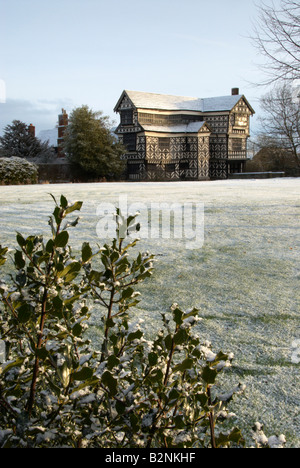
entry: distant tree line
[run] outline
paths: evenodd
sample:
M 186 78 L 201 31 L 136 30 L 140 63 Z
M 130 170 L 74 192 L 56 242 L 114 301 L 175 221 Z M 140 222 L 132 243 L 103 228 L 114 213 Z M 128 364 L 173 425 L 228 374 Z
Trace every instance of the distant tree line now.
M 9 158 L 13 157 L 24 158 L 28 160 L 33 160 L 36 162 L 44 162 L 54 157 L 54 149 L 49 146 L 48 142 L 43 142 L 36 137 L 30 132 L 27 124 L 18 120 L 14 120 L 11 124 L 6 126 L 4 130 L 4 135 L 0 139 L 0 157 L 4 157 Z
M 260 100 L 262 114 L 260 118 L 261 131 L 258 137 L 257 143 L 261 149 L 266 148 L 263 159 L 268 155 L 273 156 L 277 166 L 285 153 L 284 162 L 295 166 L 295 172 L 300 171 L 300 48 L 300 4 L 298 0 L 281 0 L 279 8 L 272 3 L 268 5 L 263 2 L 259 7 L 259 18 L 252 39 L 255 46 L 260 54 L 265 60 L 260 67 L 263 73 L 262 82 L 256 84 L 264 86 L 272 86 L 269 90 Z
M 101 180 L 119 180 L 124 173 L 125 165 L 121 157 L 124 152 L 124 148 L 114 135 L 111 129 L 112 125 L 108 117 L 103 115 L 100 111 L 96 112 L 91 110 L 87 105 L 74 109 L 70 116 L 69 123 L 64 135 L 63 150 L 70 168 L 68 176 L 71 180 L 78 181 Z M 57 158 L 54 148 L 50 146 L 48 142 L 43 142 L 30 132 L 27 124 L 15 119 L 11 124 L 5 127 L 4 134 L 0 139 L 0 158 L 20 158 L 38 164 L 42 169 L 45 177 L 51 179 L 57 168 L 62 170 L 62 165 L 54 164 L 60 162 Z

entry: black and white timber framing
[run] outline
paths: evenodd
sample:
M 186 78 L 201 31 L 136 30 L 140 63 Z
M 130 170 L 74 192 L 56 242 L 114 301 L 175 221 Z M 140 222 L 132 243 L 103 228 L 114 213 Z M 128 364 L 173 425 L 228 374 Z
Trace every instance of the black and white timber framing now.
M 238 89 L 234 88 L 229 96 L 204 99 L 139 92 L 124 90 L 115 107 L 114 111 L 120 114 L 120 123 L 115 132 L 127 150 L 123 157 L 127 162 L 127 176 L 129 180 L 194 180 L 227 179 L 230 173 L 242 172 L 247 158 L 247 140 L 250 135 L 250 117 L 255 113 L 244 95 L 240 95 Z

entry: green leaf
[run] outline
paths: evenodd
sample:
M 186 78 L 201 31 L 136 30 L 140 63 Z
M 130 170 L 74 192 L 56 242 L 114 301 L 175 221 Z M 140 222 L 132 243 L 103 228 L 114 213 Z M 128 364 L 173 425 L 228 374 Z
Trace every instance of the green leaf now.
M 41 265 L 43 263 L 48 263 L 50 258 L 50 254 L 48 253 L 44 254 L 46 255 L 39 255 L 41 256 L 36 255 L 34 258 L 34 259 L 37 264 L 37 265 Z
M 116 356 L 112 355 L 108 357 L 107 364 L 108 369 L 111 370 L 115 367 L 119 365 L 120 364 L 120 360 Z
M 169 394 L 169 399 L 170 401 L 174 400 L 178 400 L 178 399 L 180 395 L 179 391 L 176 389 L 172 389 Z
M 88 262 L 91 258 L 93 254 L 92 251 L 91 247 L 90 247 L 89 243 L 84 243 L 82 246 L 82 259 L 83 263 L 84 263 Z
M 134 340 L 142 338 L 143 334 L 144 333 L 140 330 L 136 330 L 138 331 L 129 334 L 128 337 L 128 342 L 134 341 Z
M 99 384 L 99 380 L 97 377 L 93 376 L 93 378 L 87 380 L 82 383 L 76 387 L 72 389 L 72 394 L 81 390 L 89 386 L 89 387 L 93 387 Z
M 25 270 L 23 270 L 19 273 L 21 274 L 16 274 L 16 282 L 22 287 L 24 287 L 26 284 L 27 280 L 27 276 L 25 272 Z
M 116 403 L 116 411 L 117 411 L 119 415 L 123 415 L 125 413 L 126 409 L 126 404 L 125 404 L 122 402 L 118 400 Z
M 63 301 L 59 296 L 55 296 L 52 300 L 52 304 L 54 309 L 57 310 L 61 310 L 63 307 Z
M 26 242 L 23 236 L 19 233 L 17 233 L 16 239 L 18 243 L 18 244 L 20 247 L 24 247 L 26 243 Z
M 134 292 L 134 289 L 130 287 L 129 287 L 123 291 L 122 294 L 122 300 L 125 300 L 131 298 Z
M 34 247 L 34 243 L 32 239 L 28 238 L 26 242 L 26 251 L 28 255 L 31 255 L 33 251 Z
M 39 348 L 41 349 L 36 349 L 36 356 L 40 359 L 44 360 L 49 356 L 49 352 L 44 348 Z
M 114 396 L 117 394 L 117 386 L 118 382 L 117 381 L 108 370 L 103 374 L 102 378 L 102 382 L 104 386 L 108 388 L 111 395 Z
M 56 271 L 59 273 L 63 272 L 65 267 L 64 268 L 64 264 L 60 262 L 56 264 Z
M 150 366 L 155 366 L 157 364 L 158 360 L 158 355 L 156 353 L 152 352 L 148 354 L 148 359 Z
M 67 227 L 76 227 L 80 219 L 80 217 L 77 217 L 73 222 L 67 223 Z
M 53 250 L 54 246 L 54 241 L 51 239 L 47 242 L 46 247 L 46 252 L 51 254 Z
M 48 384 L 50 388 L 54 393 L 57 397 L 60 397 L 61 393 L 61 389 L 50 380 L 52 379 L 48 379 Z
M 101 276 L 102 276 L 100 272 L 93 270 L 92 270 L 89 275 L 89 280 L 90 282 L 99 283 L 100 281 Z
M 49 193 L 49 194 L 52 198 L 53 199 L 55 204 L 57 205 L 57 202 L 55 196 L 53 194 Z
M 139 431 L 140 427 L 140 420 L 137 415 L 133 412 L 131 412 L 129 417 L 130 421 L 130 424 L 133 431 L 133 433 L 137 433 Z
M 0 256 L 1 256 L 5 255 L 8 251 L 8 248 L 2 248 L 1 244 L 0 246 Z
M 12 369 L 12 368 L 17 367 L 21 367 L 25 359 L 25 357 L 23 358 L 18 358 L 13 362 L 10 363 L 3 369 L 3 373 L 5 373 Z
M 57 247 L 62 248 L 66 247 L 67 244 L 69 240 L 69 235 L 67 231 L 63 231 L 57 235 L 54 241 L 54 245 Z
M 180 330 L 174 335 L 174 342 L 176 345 L 180 345 L 186 342 L 188 336 L 186 330 L 182 329 L 178 329 Z
M 88 367 L 84 367 L 79 371 L 74 373 L 73 376 L 73 380 L 78 381 L 85 381 L 89 379 L 93 376 L 93 369 L 92 369 Z
M 113 334 L 109 336 L 109 338 L 113 345 L 116 346 L 118 342 L 119 339 L 117 335 Z
M 17 250 L 15 253 L 14 257 L 15 261 L 16 268 L 19 270 L 23 269 L 25 267 L 25 263 L 26 264 L 21 251 Z
M 79 201 L 77 202 L 76 202 L 71 206 L 66 209 L 66 214 L 69 214 L 75 211 L 80 211 L 82 207 L 83 203 L 84 202 Z
M 24 324 L 28 322 L 32 314 L 32 308 L 27 304 L 23 304 L 18 310 L 18 319 L 20 323 Z
M 195 308 L 193 308 L 192 311 L 188 312 L 190 313 L 184 314 L 183 319 L 184 320 L 192 316 L 196 317 L 197 316 L 199 315 L 199 310 Z
M 196 395 L 196 399 L 199 403 L 200 402 L 202 408 L 203 408 L 207 407 L 209 399 L 207 395 L 204 393 L 199 393 Z
M 214 361 L 214 364 L 216 364 L 222 361 L 227 361 L 228 357 L 228 354 L 224 354 L 221 350 L 217 355 Z
M 71 305 L 75 302 L 80 298 L 80 293 L 79 293 L 67 299 L 64 299 L 64 305 L 66 306 Z M 66 278 L 70 277 L 69 276 L 68 274 Z
M 212 369 L 208 366 L 207 366 L 203 369 L 202 376 L 202 377 L 205 383 L 209 385 L 212 384 L 214 384 L 218 373 L 217 370 Z
M 82 327 L 78 322 L 77 325 L 76 323 L 72 329 L 72 332 L 75 337 L 79 337 L 81 334 L 83 329 Z
M 65 196 L 63 195 L 61 195 L 60 202 L 60 204 L 63 209 L 67 208 L 68 204 L 68 202 Z
M 72 263 L 63 269 L 63 271 L 59 272 L 58 275 L 59 278 L 65 278 L 66 283 L 71 281 L 77 277 L 79 272 L 81 268 L 81 264 L 78 262 L 74 262 Z
M 184 314 L 180 309 L 176 308 L 173 313 L 175 323 L 178 325 L 181 325 L 183 322 L 182 318 Z
M 153 373 L 152 371 L 149 375 L 149 379 L 150 379 L 152 383 L 156 384 L 161 383 L 164 379 L 164 375 L 161 369 L 155 368 L 154 367 Z
M 178 415 L 174 418 L 174 422 L 176 427 L 176 429 L 185 429 L 185 422 L 184 422 L 182 417 Z
M 230 434 L 225 434 L 221 433 L 216 439 L 216 443 L 217 447 L 226 446 L 231 443 L 237 444 L 238 445 L 239 444 L 243 446 L 245 445 L 245 441 L 244 440 L 241 432 L 238 428 L 234 428 L 231 432 Z
M 175 372 L 184 372 L 184 371 L 192 368 L 193 363 L 193 359 L 189 358 L 186 358 L 182 363 L 175 366 L 174 371 Z
M 110 256 L 110 259 L 112 264 L 116 262 L 119 258 L 120 257 L 119 252 L 113 251 Z
M 57 225 L 58 226 L 60 225 L 63 218 L 62 216 L 62 212 L 59 206 L 55 206 L 57 207 L 54 209 L 53 215 Z M 54 227 L 54 231 L 55 233 L 55 229 Z
M 67 361 L 65 361 L 61 366 L 57 368 L 57 373 L 60 379 L 62 384 L 63 384 L 64 388 L 67 388 L 70 382 L 71 369 Z
M 165 341 L 165 343 L 167 350 L 171 350 L 173 345 L 173 338 L 171 334 L 167 335 L 164 341 Z
M 114 320 L 111 318 L 109 319 L 107 319 L 106 324 L 106 328 L 113 328 L 115 324 Z

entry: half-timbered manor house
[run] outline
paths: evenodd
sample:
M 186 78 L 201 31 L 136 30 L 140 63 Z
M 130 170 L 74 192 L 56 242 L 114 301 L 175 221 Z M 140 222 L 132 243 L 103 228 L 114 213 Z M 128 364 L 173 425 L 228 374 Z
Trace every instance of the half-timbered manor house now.
M 123 158 L 127 160 L 127 174 L 129 180 L 193 180 L 226 179 L 230 173 L 242 172 L 247 158 L 247 140 L 250 135 L 250 118 L 255 112 L 244 95 L 240 95 L 238 89 L 234 88 L 229 96 L 202 99 L 131 91 L 125 90 L 116 105 L 114 111 L 120 114 L 120 123 L 115 132 L 123 143 L 127 151 Z

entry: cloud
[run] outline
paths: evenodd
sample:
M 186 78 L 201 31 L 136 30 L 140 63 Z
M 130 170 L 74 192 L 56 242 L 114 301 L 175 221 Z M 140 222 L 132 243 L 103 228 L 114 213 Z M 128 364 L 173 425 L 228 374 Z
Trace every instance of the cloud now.
M 53 101 L 41 100 L 36 102 L 19 99 L 9 99 L 4 102 L 0 103 L 0 135 L 3 135 L 4 129 L 7 125 L 11 124 L 13 120 L 19 120 L 29 125 L 32 123 L 36 128 L 36 135 L 42 130 L 47 130 L 55 127 L 58 119 L 58 115 L 63 107 L 69 111 L 73 109 L 73 104 L 70 99 Z

